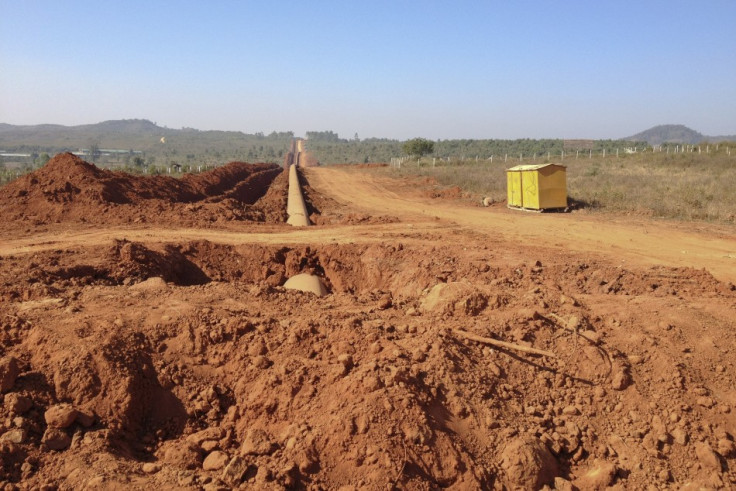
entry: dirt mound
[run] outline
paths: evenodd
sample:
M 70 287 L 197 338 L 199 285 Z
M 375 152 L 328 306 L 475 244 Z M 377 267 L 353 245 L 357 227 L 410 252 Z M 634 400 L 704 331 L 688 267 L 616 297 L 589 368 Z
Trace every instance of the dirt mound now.
M 155 246 L 119 240 L 105 247 L 49 252 L 6 258 L 0 265 L 0 344 L 3 363 L 17 365 L 0 410 L 0 462 L 5 480 L 35 487 L 64 482 L 71 487 L 161 486 L 191 489 L 236 487 L 407 488 L 537 488 L 546 484 L 559 488 L 637 487 L 692 482 L 711 487 L 734 485 L 736 398 L 729 347 L 736 341 L 732 314 L 736 292 L 703 271 L 681 268 L 624 269 L 602 262 L 558 257 L 506 265 L 484 246 L 467 242 L 435 248 L 429 239 L 425 245 L 357 244 L 311 246 L 223 245 L 200 241 Z M 317 275 L 331 292 L 323 297 L 283 288 L 287 278 L 299 274 Z M 457 332 L 549 351 L 554 357 L 534 356 L 468 339 Z
M 276 189 L 269 193 L 270 188 L 280 176 L 282 170 L 274 164 L 252 164 L 236 162 L 196 175 L 188 174 L 179 179 L 166 176 L 140 176 L 100 169 L 68 152 L 54 157 L 42 168 L 15 181 L 0 189 L 0 212 L 14 222 L 30 221 L 37 224 L 64 221 L 96 223 L 181 223 L 186 225 L 235 220 L 283 222 L 279 210 L 283 186 L 277 184 Z

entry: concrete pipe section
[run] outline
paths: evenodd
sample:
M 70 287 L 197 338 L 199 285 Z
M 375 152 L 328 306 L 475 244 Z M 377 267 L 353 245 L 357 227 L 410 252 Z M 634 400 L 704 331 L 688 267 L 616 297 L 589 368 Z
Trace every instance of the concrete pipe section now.
M 309 226 L 310 222 L 308 216 L 306 204 L 304 200 L 299 182 L 296 165 L 292 164 L 289 170 L 289 184 L 287 204 L 287 212 L 288 216 L 287 223 L 293 226 Z
M 319 297 L 323 297 L 329 293 L 322 281 L 318 276 L 305 273 L 301 273 L 289 278 L 283 286 L 286 289 L 296 290 L 304 292 L 309 292 L 313 293 Z

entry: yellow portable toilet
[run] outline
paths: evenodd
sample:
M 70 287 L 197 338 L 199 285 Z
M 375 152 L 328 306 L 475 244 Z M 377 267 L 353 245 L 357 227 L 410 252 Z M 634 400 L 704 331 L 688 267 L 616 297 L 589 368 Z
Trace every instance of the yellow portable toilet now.
M 558 164 L 541 164 L 537 165 L 520 165 L 507 169 L 507 206 L 517 208 L 533 210 L 539 210 L 563 208 L 567 208 L 566 173 L 566 167 Z

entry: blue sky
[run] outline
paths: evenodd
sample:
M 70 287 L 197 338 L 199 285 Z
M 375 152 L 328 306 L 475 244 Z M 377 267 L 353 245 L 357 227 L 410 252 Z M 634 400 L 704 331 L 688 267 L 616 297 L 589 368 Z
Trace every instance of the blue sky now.
M 333 130 L 343 137 L 442 138 L 621 138 L 658 124 L 681 123 L 708 135 L 736 134 L 736 0 L 676 1 L 400 1 L 154 1 L 0 0 L 0 122 L 15 124 L 86 124 L 112 119 L 145 118 L 171 128 L 223 129 L 250 132 Z

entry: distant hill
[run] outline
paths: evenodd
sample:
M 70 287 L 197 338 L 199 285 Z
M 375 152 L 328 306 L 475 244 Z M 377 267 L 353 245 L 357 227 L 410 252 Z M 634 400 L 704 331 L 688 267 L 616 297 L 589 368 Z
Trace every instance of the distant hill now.
M 186 138 L 189 143 L 210 146 L 219 144 L 242 145 L 244 140 L 257 135 L 247 135 L 241 132 L 221 131 L 201 131 L 189 129 L 171 129 L 159 126 L 149 120 L 141 119 L 130 119 L 128 120 L 113 120 L 92 124 L 68 126 L 50 124 L 34 125 L 12 125 L 0 123 L 0 148 L 36 148 L 43 151 L 55 151 L 74 150 L 94 144 L 104 148 L 151 150 L 159 144 L 162 137 L 169 139 Z M 293 135 L 289 132 L 285 134 L 271 134 L 289 141 Z
M 635 141 L 645 141 L 650 145 L 660 145 L 666 143 L 697 144 L 703 142 L 736 141 L 736 135 L 714 136 L 707 136 L 683 125 L 671 125 L 659 125 L 626 138 L 624 140 Z

